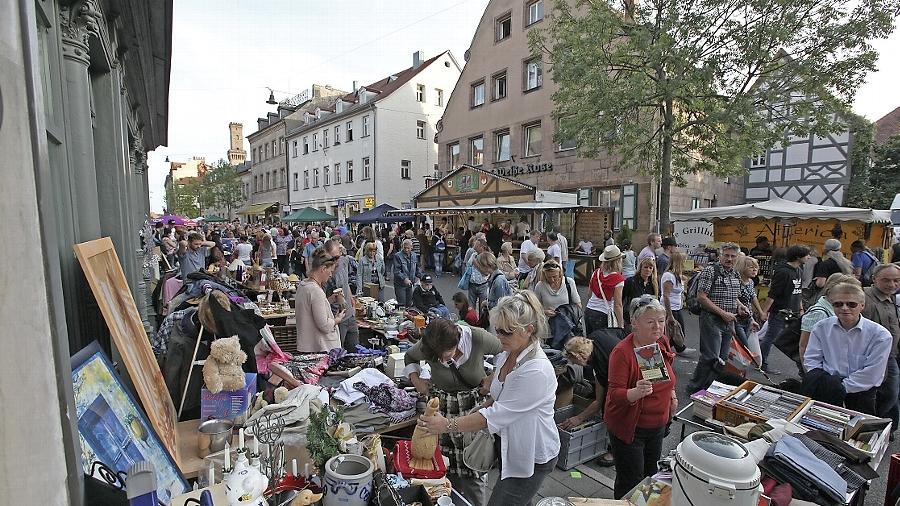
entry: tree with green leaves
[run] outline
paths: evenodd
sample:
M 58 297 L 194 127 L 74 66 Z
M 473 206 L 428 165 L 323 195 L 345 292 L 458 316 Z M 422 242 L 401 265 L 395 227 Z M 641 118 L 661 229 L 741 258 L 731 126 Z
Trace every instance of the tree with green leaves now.
M 199 183 L 197 178 L 183 178 L 178 181 L 173 182 L 172 186 L 167 186 L 165 198 L 167 212 L 187 217 L 197 217 L 200 213 L 197 196 L 199 189 Z
M 889 209 L 895 196 L 900 192 L 900 136 L 893 136 L 886 143 L 873 147 L 871 161 L 862 173 L 855 174 L 851 182 L 851 192 L 848 198 L 852 198 L 851 205 L 858 207 L 878 209 Z
M 204 208 L 220 208 L 226 210 L 226 218 L 231 219 L 233 210 L 244 201 L 242 183 L 236 171 L 235 166 L 228 164 L 225 160 L 221 159 L 206 172 L 203 178 L 203 185 L 205 189 L 203 198 L 207 204 Z
M 660 188 L 660 230 L 668 231 L 671 185 L 682 184 L 687 173 L 705 171 L 721 177 L 744 172 L 744 159 L 786 141 L 787 134 L 824 134 L 840 128 L 840 112 L 848 109 L 866 74 L 875 68 L 877 53 L 869 41 L 886 37 L 893 31 L 893 20 L 900 10 L 898 0 L 871 0 L 851 3 L 838 0 L 671 0 L 625 1 L 621 8 L 603 0 L 556 1 L 547 28 L 530 32 L 532 50 L 548 63 L 558 90 L 554 94 L 554 117 L 559 121 L 554 140 L 576 139 L 581 156 L 596 157 L 604 151 L 619 155 L 622 166 L 655 176 Z

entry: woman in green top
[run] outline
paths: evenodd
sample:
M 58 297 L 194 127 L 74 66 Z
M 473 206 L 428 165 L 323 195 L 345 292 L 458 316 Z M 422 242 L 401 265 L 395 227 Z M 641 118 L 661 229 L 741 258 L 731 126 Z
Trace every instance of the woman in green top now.
M 457 324 L 445 319 L 433 319 L 425 329 L 422 339 L 405 353 L 406 368 L 404 372 L 420 393 L 440 399 L 440 412 L 446 416 L 461 416 L 480 406 L 486 395 L 482 392 L 482 384 L 486 376 L 484 368 L 484 355 L 497 355 L 501 350 L 500 341 L 492 334 L 482 329 Z M 454 487 L 473 505 L 485 504 L 487 473 L 478 473 L 464 466 L 462 457 L 464 448 L 472 437 L 464 438 L 462 433 L 445 433 L 440 436 L 441 452 L 449 458 L 448 475 Z M 420 361 L 425 361 L 431 368 L 431 380 L 420 378 Z

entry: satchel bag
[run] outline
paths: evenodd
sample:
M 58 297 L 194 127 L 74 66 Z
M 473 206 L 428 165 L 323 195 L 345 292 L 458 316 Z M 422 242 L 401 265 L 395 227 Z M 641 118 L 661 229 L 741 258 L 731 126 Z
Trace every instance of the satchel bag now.
M 672 345 L 676 350 L 685 348 L 685 338 L 684 331 L 680 324 L 676 319 L 672 318 L 666 323 L 666 334 L 669 338 Z
M 458 288 L 461 290 L 468 290 L 473 270 L 473 265 L 467 265 L 458 283 Z

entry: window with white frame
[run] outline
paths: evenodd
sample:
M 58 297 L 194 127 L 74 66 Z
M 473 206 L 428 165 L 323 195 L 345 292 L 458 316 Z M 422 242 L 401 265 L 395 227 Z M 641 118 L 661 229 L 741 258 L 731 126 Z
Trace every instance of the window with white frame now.
M 340 125 L 336 125 L 335 127 L 334 125 L 334 145 L 338 145 L 341 143 L 340 138 Z
M 295 173 L 293 175 L 293 191 L 299 191 L 299 174 Z
M 365 156 L 362 160 L 362 180 L 369 180 L 371 177 L 371 171 L 370 158 Z
M 401 169 L 400 173 L 402 179 L 410 179 L 410 170 L 411 162 L 408 160 L 401 160 Z
M 506 71 L 492 76 L 492 100 L 496 101 L 504 98 L 508 95 L 507 76 Z
M 351 184 L 354 180 L 353 165 L 353 161 L 351 160 L 346 162 L 346 182 Z
M 536 58 L 526 61 L 524 68 L 524 87 L 525 91 L 536 89 L 542 86 L 542 65 L 540 59 Z
M 298 144 L 299 144 L 297 140 L 293 140 L 292 143 L 292 157 L 296 158 L 299 154 L 299 149 Z
M 319 150 L 318 149 L 318 135 L 319 134 L 315 133 L 312 136 L 312 141 L 313 145 L 312 149 L 314 152 Z
M 369 116 L 367 115 L 362 117 L 362 137 L 367 137 L 369 134 Z
M 448 168 L 450 171 L 454 170 L 460 166 L 460 145 L 458 141 L 447 146 L 448 152 Z
M 558 148 L 559 151 L 565 151 L 575 149 L 577 146 L 577 140 L 574 138 L 569 138 L 559 143 Z M 561 118 L 557 124 L 557 129 L 559 126 L 567 121 L 571 121 L 571 117 L 567 120 Z
M 266 171 L 265 177 L 265 181 L 264 190 L 268 191 L 270 189 L 271 181 L 271 173 L 267 172 Z
M 495 161 L 497 162 L 510 161 L 510 134 L 509 130 L 503 130 L 505 131 L 496 132 L 494 140 L 495 142 Z
M 496 24 L 496 36 L 495 40 L 498 42 L 506 39 L 511 36 L 512 28 L 512 24 L 511 13 L 507 13 L 497 19 Z
M 285 146 L 284 137 L 279 137 L 279 154 L 283 154 L 285 151 Z
M 273 157 L 277 155 L 275 154 L 280 154 L 280 151 L 276 152 L 277 147 L 276 140 L 272 140 L 272 155 Z
M 416 135 L 417 139 L 426 139 L 426 122 L 419 120 L 416 123 Z
M 313 187 L 319 187 L 319 169 L 314 167 L 313 172 Z
M 750 159 L 750 168 L 766 167 L 766 153 L 762 153 L 752 156 Z
M 258 176 L 253 176 L 253 193 L 259 192 L 258 191 L 259 186 L 258 183 Z
M 335 163 L 334 166 L 334 184 L 341 184 L 342 180 L 341 165 L 340 163 Z
M 346 121 L 346 142 L 350 142 L 353 141 L 353 123 L 352 121 L 348 121 L 347 123 Z
M 303 175 L 303 188 L 305 189 L 309 189 L 309 182 L 310 184 L 309 177 L 309 170 L 304 170 Z
M 701 199 L 697 197 L 692 197 L 691 200 L 691 210 L 701 208 Z
M 330 185 L 330 167 L 326 165 L 326 166 L 323 167 L 323 186 L 327 186 Z
M 266 143 L 265 146 L 265 159 L 268 159 L 269 157 L 269 150 L 270 148 L 269 143 Z
M 416 84 L 416 101 L 422 103 L 426 102 L 425 91 L 425 85 L 420 84 Z
M 539 21 L 544 18 L 544 7 L 543 0 L 533 0 L 526 5 L 528 15 L 527 16 L 527 24 L 530 25 Z
M 475 83 L 471 86 L 471 107 L 478 107 L 483 105 L 485 100 L 485 84 L 483 80 Z
M 303 154 L 305 155 L 309 153 L 309 147 L 308 136 L 304 136 L 303 139 Z
M 329 146 L 329 138 L 328 129 L 324 129 L 322 132 L 323 135 L 322 140 L 323 144 L 323 148 L 328 148 Z
M 435 92 L 435 105 L 438 106 L 442 107 L 444 104 L 444 91 L 441 89 L 437 89 L 436 87 Z
M 483 164 L 483 136 L 478 137 L 470 139 L 470 160 L 471 164 L 475 166 L 479 166 Z
M 527 157 L 532 156 L 537 156 L 541 154 L 542 146 L 542 138 L 541 123 L 537 122 L 523 126 L 523 156 Z
M 281 168 L 280 171 L 280 186 L 282 187 L 286 187 L 287 185 L 286 171 L 285 168 Z

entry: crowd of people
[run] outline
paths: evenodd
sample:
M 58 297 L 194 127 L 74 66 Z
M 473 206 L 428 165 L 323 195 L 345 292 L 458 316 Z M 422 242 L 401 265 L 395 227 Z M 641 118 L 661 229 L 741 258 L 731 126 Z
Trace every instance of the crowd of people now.
M 417 423 L 431 434 L 439 434 L 451 481 L 474 504 L 485 504 L 486 472 L 466 466 L 464 451 L 475 433 L 486 430 L 495 437 L 501 473 L 487 504 L 527 504 L 555 465 L 560 445 L 554 410 L 557 380 L 546 350 L 559 349 L 594 385 L 594 399 L 584 410 L 559 424 L 571 429 L 602 413 L 610 436 L 610 451 L 599 458 L 598 464 L 616 466 L 615 497 L 620 498 L 645 477 L 655 473 L 665 435 L 678 406 L 678 387 L 690 395 L 723 376 L 733 339 L 748 347 L 755 338 L 759 343 L 759 366 L 768 373 L 774 347 L 796 362 L 801 392 L 815 399 L 891 419 L 896 429 L 900 412 L 900 368 L 898 362 L 900 268 L 855 240 L 850 260 L 843 256 L 840 238 L 825 240 L 821 257 L 802 244 L 773 249 L 765 237 L 749 252 L 732 243 L 722 244 L 696 272 L 688 268 L 688 257 L 672 238 L 653 233 L 636 255 L 628 241 L 617 242 L 608 233 L 598 251 L 589 240 L 582 238 L 573 252 L 597 255 L 597 268 L 590 274 L 588 300 L 582 300 L 572 275 L 567 238 L 557 228 L 542 232 L 530 228 L 526 221 L 478 224 L 473 217 L 454 231 L 445 218 L 433 226 L 398 225 L 377 229 L 367 226 L 354 233 L 346 227 L 232 225 L 188 232 L 161 225 L 156 237 L 170 265 L 186 273 L 219 262 L 255 263 L 302 276 L 296 296 L 298 351 L 319 352 L 358 344 L 352 299 L 374 284 L 382 299 L 388 282 L 398 303 L 431 317 L 420 339 L 407 353 L 405 375 L 421 394 L 440 398 L 440 412 Z M 684 340 L 686 311 L 699 318 L 699 356 L 691 378 L 678 382 L 673 362 L 677 353 L 691 353 Z M 663 382 L 643 378 L 636 350 L 649 348 L 661 356 Z M 461 278 L 448 304 L 434 283 L 449 270 Z M 758 300 L 761 262 L 772 267 L 765 298 Z M 488 376 L 481 364 L 494 354 L 494 373 Z M 900 246 L 895 246 L 890 261 L 900 261 Z M 422 362 L 430 366 L 430 377 L 422 377 Z

